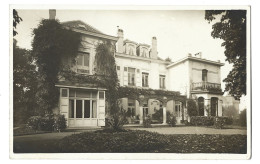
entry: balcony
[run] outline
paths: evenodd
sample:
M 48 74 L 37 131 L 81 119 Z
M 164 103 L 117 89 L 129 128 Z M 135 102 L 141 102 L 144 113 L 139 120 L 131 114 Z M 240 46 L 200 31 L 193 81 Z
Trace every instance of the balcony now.
M 205 91 L 207 92 L 222 93 L 221 84 L 216 83 L 204 82 L 195 82 L 197 83 L 192 83 L 191 87 L 191 91 L 194 92 L 194 91 L 197 92 Z

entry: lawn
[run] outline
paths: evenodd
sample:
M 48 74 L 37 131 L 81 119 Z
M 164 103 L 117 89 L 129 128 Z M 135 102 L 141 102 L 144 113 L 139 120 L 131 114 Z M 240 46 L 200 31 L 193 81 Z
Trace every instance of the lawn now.
M 24 152 L 39 153 L 55 153 L 93 153 L 114 152 L 137 153 L 142 152 L 157 153 L 231 153 L 242 154 L 247 152 L 246 148 L 247 146 L 247 135 L 224 135 L 214 134 L 210 135 L 202 134 L 199 135 L 195 134 L 179 134 L 169 135 L 139 130 L 130 130 L 119 132 L 113 132 L 100 130 L 95 132 L 87 132 L 70 135 L 61 139 L 57 139 L 36 141 L 32 141 L 16 143 L 14 141 L 14 152 L 20 153 Z

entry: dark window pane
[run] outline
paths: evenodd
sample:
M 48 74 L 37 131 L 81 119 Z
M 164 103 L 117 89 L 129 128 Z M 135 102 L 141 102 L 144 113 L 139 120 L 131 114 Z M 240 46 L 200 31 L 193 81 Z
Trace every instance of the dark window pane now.
M 80 54 L 80 56 L 79 54 L 76 60 L 77 65 L 81 65 L 82 67 L 83 63 L 83 55 Z
M 74 118 L 74 100 L 69 100 L 69 118 Z
M 90 118 L 90 100 L 84 100 L 84 118 Z
M 76 118 L 82 118 L 82 100 L 76 100 Z
M 92 118 L 97 118 L 97 102 L 96 101 L 92 101 Z
M 84 54 L 84 66 L 89 66 L 89 54 Z
M 104 99 L 104 92 L 99 92 L 99 99 Z
M 67 89 L 62 89 L 62 97 L 68 97 Z

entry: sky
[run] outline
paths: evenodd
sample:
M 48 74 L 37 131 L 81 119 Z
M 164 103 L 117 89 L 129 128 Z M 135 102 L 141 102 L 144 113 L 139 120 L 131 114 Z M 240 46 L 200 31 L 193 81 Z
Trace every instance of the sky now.
M 225 62 L 224 47 L 220 47 L 223 40 L 219 39 L 214 39 L 211 37 L 212 23 L 208 23 L 204 18 L 205 12 L 204 10 L 56 10 L 56 18 L 62 21 L 81 20 L 87 23 L 104 33 L 113 36 L 117 36 L 117 26 L 124 31 L 124 39 L 128 39 L 140 43 L 145 43 L 151 45 L 151 40 L 154 35 L 157 39 L 157 44 L 158 56 L 164 59 L 170 57 L 174 61 L 185 57 L 189 53 L 194 54 L 202 51 L 202 58 L 215 61 L 219 60 L 226 65 L 221 68 L 221 79 L 223 80 L 228 74 L 232 67 L 228 62 Z M 17 29 L 18 35 L 14 37 L 18 42 L 18 46 L 28 49 L 31 49 L 32 35 L 32 29 L 37 27 L 38 23 L 43 19 L 49 18 L 49 10 L 33 10 L 21 9 L 17 10 L 19 15 L 23 20 L 20 24 L 17 25 Z M 222 81 L 222 91 L 225 87 L 225 85 Z M 243 104 L 240 108 L 243 108 Z

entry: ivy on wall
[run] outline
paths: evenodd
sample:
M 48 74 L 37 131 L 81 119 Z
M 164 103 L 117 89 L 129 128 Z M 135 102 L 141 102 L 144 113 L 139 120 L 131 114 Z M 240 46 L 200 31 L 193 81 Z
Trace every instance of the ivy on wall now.
M 50 111 L 57 106 L 59 94 L 58 90 L 55 86 L 55 84 L 58 80 L 58 75 L 61 70 L 66 67 L 66 63 L 64 66 L 63 59 L 70 57 L 75 58 L 78 51 L 78 47 L 80 43 L 80 34 L 69 30 L 64 29 L 58 20 L 42 19 L 37 28 L 33 29 L 33 35 L 34 37 L 32 43 L 32 56 L 37 66 L 37 70 L 40 78 L 38 80 L 38 90 L 36 94 L 36 102 L 39 106 L 41 112 Z

